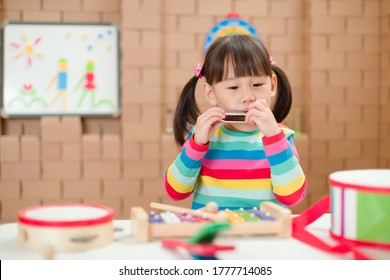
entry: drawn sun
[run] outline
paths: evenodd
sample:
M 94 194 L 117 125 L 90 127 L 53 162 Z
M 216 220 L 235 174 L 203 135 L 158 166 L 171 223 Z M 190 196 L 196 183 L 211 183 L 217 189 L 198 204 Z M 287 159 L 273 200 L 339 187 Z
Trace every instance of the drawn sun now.
M 32 66 L 32 56 L 35 55 L 39 57 L 43 57 L 44 55 L 43 53 L 35 49 L 35 46 L 39 44 L 41 40 L 41 37 L 36 38 L 34 42 L 30 44 L 29 40 L 28 35 L 24 33 L 23 36 L 23 43 L 21 44 L 14 42 L 11 43 L 11 45 L 19 50 L 20 51 L 16 52 L 13 58 L 18 58 L 24 55 L 28 58 L 27 59 L 28 66 Z

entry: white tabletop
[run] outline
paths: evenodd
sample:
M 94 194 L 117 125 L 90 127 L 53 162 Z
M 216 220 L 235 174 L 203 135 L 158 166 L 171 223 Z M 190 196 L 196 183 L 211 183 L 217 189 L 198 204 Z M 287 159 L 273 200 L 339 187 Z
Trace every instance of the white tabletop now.
M 218 255 L 220 259 L 233 260 L 295 260 L 318 259 L 322 260 L 337 259 L 352 259 L 352 254 L 341 255 L 329 254 L 307 245 L 293 238 L 279 238 L 275 236 L 246 236 L 236 237 L 220 236 L 216 241 L 217 244 L 235 245 L 235 250 L 223 252 Z M 131 234 L 131 220 L 114 220 L 114 227 L 121 230 L 115 232 L 115 242 L 103 247 L 80 252 L 57 252 L 54 257 L 56 259 L 74 260 L 78 259 L 95 260 L 160 260 L 191 259 L 189 255 L 184 251 L 167 249 L 162 247 L 159 240 L 154 240 L 147 243 L 139 244 L 134 241 Z M 0 259 L 5 260 L 19 260 L 42 259 L 42 255 L 38 252 L 28 250 L 19 245 L 17 240 L 18 230 L 18 223 L 0 224 Z M 308 226 L 309 231 L 331 245 L 337 244 L 329 235 L 330 219 L 330 214 L 325 214 L 315 222 Z M 378 250 L 363 248 L 362 251 L 378 259 L 390 260 L 390 250 Z

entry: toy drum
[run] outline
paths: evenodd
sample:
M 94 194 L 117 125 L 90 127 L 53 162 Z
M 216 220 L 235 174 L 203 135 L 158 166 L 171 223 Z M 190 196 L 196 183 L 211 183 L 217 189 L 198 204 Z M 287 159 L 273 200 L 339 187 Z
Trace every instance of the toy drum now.
M 20 244 L 27 248 L 41 251 L 45 248 L 50 248 L 55 251 L 80 251 L 107 245 L 113 241 L 113 220 L 114 214 L 113 210 L 105 206 L 77 204 L 65 204 L 63 205 L 50 205 L 27 208 L 20 211 L 18 216 L 19 224 L 19 240 Z
M 330 174 L 329 179 L 331 198 L 331 202 L 332 224 L 330 233 L 333 238 L 351 242 L 362 245 L 369 245 L 387 248 L 390 248 L 390 169 L 370 169 L 366 170 L 359 170 L 341 171 Z

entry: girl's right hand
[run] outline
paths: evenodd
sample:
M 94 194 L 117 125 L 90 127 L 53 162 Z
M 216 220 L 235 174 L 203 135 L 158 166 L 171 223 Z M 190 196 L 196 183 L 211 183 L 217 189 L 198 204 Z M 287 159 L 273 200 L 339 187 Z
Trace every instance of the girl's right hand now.
M 206 145 L 209 140 L 212 136 L 217 128 L 223 124 L 222 121 L 225 117 L 225 113 L 223 109 L 219 107 L 212 107 L 207 110 L 197 118 L 196 127 L 194 138 L 195 142 L 200 145 Z

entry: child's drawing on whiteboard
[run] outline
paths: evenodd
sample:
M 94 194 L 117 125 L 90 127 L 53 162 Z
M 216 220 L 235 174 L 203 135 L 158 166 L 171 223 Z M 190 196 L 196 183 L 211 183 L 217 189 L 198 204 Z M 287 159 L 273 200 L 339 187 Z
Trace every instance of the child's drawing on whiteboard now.
M 14 54 L 13 58 L 18 58 L 22 56 L 23 54 L 27 56 L 27 60 L 28 66 L 32 66 L 32 55 L 36 55 L 40 57 L 44 57 L 43 53 L 35 49 L 35 46 L 39 44 L 41 40 L 41 37 L 36 38 L 32 45 L 29 41 L 28 35 L 24 32 L 22 36 L 23 44 L 20 44 L 16 42 L 10 42 L 13 47 L 18 49 L 18 51 Z
M 14 105 L 18 103 L 24 105 L 24 108 L 29 108 L 35 103 L 37 103 L 41 105 L 41 107 L 47 107 L 47 102 L 42 98 L 38 96 L 36 96 L 36 87 L 35 89 L 32 83 L 24 83 L 20 89 L 19 90 L 19 95 L 9 101 L 8 106 L 8 107 L 12 107 Z
M 47 89 L 51 88 L 55 81 L 57 81 L 56 90 L 54 97 L 50 100 L 49 105 L 49 106 L 53 106 L 57 99 L 63 96 L 63 108 L 66 109 L 68 104 L 68 96 L 67 92 L 68 80 L 68 64 L 66 59 L 65 58 L 61 58 L 58 63 L 58 71 L 51 79 L 47 86 Z
M 93 115 L 116 116 L 120 111 L 120 93 L 119 48 L 118 31 L 116 27 L 110 24 L 99 24 L 36 23 L 19 23 L 11 22 L 5 24 L 2 30 L 2 56 L 0 60 L 2 67 L 2 80 L 0 84 L 0 103 L 4 105 L 0 109 L 0 116 L 6 117 L 56 115 L 78 115 L 82 116 Z
M 86 70 L 84 74 L 82 75 L 77 84 L 76 89 L 77 90 L 80 88 L 82 83 L 84 82 L 83 87 L 83 91 L 82 95 L 79 100 L 78 105 L 78 107 L 81 107 L 88 93 L 91 95 L 90 100 L 91 108 L 96 108 L 103 104 L 106 104 L 113 108 L 114 108 L 114 103 L 110 100 L 106 98 L 101 99 L 97 100 L 95 95 L 96 93 L 95 77 L 94 70 L 94 61 L 92 60 L 88 60 L 86 66 Z

